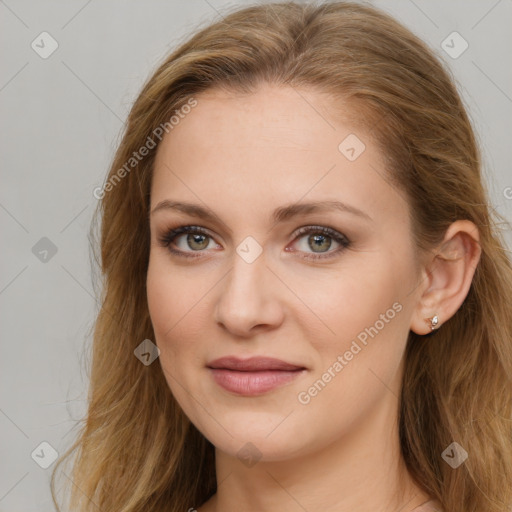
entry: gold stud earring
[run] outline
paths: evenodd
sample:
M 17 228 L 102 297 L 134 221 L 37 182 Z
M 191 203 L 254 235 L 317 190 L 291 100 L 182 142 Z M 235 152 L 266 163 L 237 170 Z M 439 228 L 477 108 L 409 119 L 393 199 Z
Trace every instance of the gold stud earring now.
M 437 314 L 433 316 L 433 317 L 425 319 L 425 322 L 430 326 L 431 330 L 432 331 L 438 328 L 439 328 L 439 318 Z

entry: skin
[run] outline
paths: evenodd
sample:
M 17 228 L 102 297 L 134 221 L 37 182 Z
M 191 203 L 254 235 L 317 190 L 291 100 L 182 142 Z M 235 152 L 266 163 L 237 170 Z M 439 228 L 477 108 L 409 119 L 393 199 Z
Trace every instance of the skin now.
M 405 346 L 410 329 L 421 335 L 431 332 L 425 319 L 437 314 L 442 326 L 460 307 L 469 289 L 480 253 L 476 226 L 466 220 L 451 225 L 441 246 L 418 262 L 414 253 L 408 204 L 402 193 L 383 179 L 383 158 L 369 136 L 346 121 L 329 119 L 329 98 L 317 91 L 262 85 L 256 93 L 244 96 L 212 89 L 196 97 L 198 105 L 164 138 L 157 151 L 151 193 L 151 246 L 147 282 L 148 305 L 160 354 L 159 360 L 171 391 L 190 420 L 215 447 L 218 491 L 198 512 L 227 511 L 279 511 L 408 512 L 431 498 L 415 484 L 405 469 L 399 447 L 397 415 Z M 308 370 L 288 384 L 257 397 L 237 396 L 216 385 L 205 364 L 225 355 L 265 355 L 303 366 Z M 306 391 L 348 350 L 359 334 L 385 315 L 395 302 L 402 308 L 306 405 L 298 400 L 299 393 Z M 344 211 L 308 214 L 275 223 L 269 220 L 274 209 L 291 203 L 339 200 L 364 212 L 370 219 Z M 340 245 L 328 236 L 318 253 L 308 239 L 317 232 L 295 235 L 301 226 L 327 226 L 348 237 L 352 244 L 329 259 L 307 260 L 309 254 L 333 254 Z M 211 238 L 187 242 L 187 234 L 178 235 L 170 247 L 200 256 L 191 258 L 173 255 L 159 240 L 171 228 L 189 225 L 202 226 Z M 152 212 L 164 199 L 205 205 L 221 219 L 214 222 L 165 208 Z M 357 159 L 350 162 L 337 147 L 352 132 L 367 146 Z M 264 251 L 250 264 L 235 249 L 250 235 Z M 237 454 L 245 445 L 255 463 L 249 466 Z

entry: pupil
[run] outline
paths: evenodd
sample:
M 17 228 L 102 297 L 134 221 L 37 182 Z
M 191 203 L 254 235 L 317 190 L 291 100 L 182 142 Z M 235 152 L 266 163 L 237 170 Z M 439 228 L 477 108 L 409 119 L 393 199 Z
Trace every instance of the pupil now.
M 316 248 L 321 248 L 322 242 L 326 242 L 324 241 L 329 237 L 327 237 L 323 235 L 313 235 L 310 237 L 310 241 L 312 238 L 314 242 L 315 252 L 322 252 L 320 251 L 316 251 Z M 330 243 L 328 243 L 326 248 L 324 249 L 329 249 L 330 245 Z
M 205 235 L 197 234 L 189 234 L 187 238 L 187 243 L 193 242 L 192 243 L 192 248 L 194 243 L 198 243 L 199 244 L 201 249 L 207 246 L 206 237 Z M 202 243 L 201 242 L 201 238 L 202 240 L 203 238 Z

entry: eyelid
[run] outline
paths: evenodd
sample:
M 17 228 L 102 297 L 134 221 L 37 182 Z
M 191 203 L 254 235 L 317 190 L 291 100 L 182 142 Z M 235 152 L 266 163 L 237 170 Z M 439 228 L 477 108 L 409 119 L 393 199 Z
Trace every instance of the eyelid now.
M 288 252 L 304 253 L 303 259 L 319 260 L 332 258 L 351 246 L 351 240 L 345 235 L 332 227 L 324 225 L 313 225 L 309 224 L 300 227 L 294 230 L 292 244 L 308 234 L 319 234 L 327 236 L 340 245 L 337 249 L 323 253 L 306 252 L 298 250 L 292 250 L 284 249 Z M 178 225 L 177 227 L 164 230 L 163 235 L 159 236 L 158 239 L 161 245 L 168 248 L 171 253 L 181 257 L 190 258 L 202 257 L 202 253 L 208 252 L 204 250 L 194 251 L 185 251 L 178 249 L 171 249 L 170 246 L 175 239 L 182 235 L 186 234 L 195 233 L 204 235 L 208 237 L 216 243 L 216 236 L 212 235 L 209 230 L 201 226 L 195 225 Z
M 302 227 L 301 227 L 294 231 L 294 235 L 293 242 L 302 238 L 308 234 L 320 234 L 331 238 L 340 245 L 337 249 L 323 253 L 313 253 L 315 252 L 305 253 L 308 256 L 303 256 L 304 259 L 315 260 L 328 260 L 336 257 L 347 248 L 351 247 L 352 242 L 347 236 L 332 227 L 320 225 L 307 225 Z M 300 251 L 292 251 L 295 252 L 302 252 Z
M 184 251 L 177 249 L 171 249 L 170 246 L 175 239 L 184 234 L 194 233 L 204 235 L 215 241 L 215 237 L 205 228 L 195 225 L 180 225 L 176 227 L 164 230 L 162 235 L 158 237 L 158 240 L 162 246 L 167 247 L 171 253 L 179 255 L 185 255 L 196 252 L 198 257 L 203 251 Z M 187 256 L 191 258 L 196 256 Z

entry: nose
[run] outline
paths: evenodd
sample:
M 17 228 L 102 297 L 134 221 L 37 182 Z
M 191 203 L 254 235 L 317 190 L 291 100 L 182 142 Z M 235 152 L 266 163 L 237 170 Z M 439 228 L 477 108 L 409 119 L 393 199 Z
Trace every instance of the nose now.
M 279 294 L 283 293 L 284 287 L 280 280 L 268 266 L 263 252 L 255 261 L 248 263 L 236 252 L 233 256 L 233 267 L 222 282 L 222 286 L 216 287 L 219 295 L 216 301 L 215 314 L 215 322 L 237 337 L 249 337 L 263 330 L 274 329 L 282 323 L 284 315 L 283 304 Z

